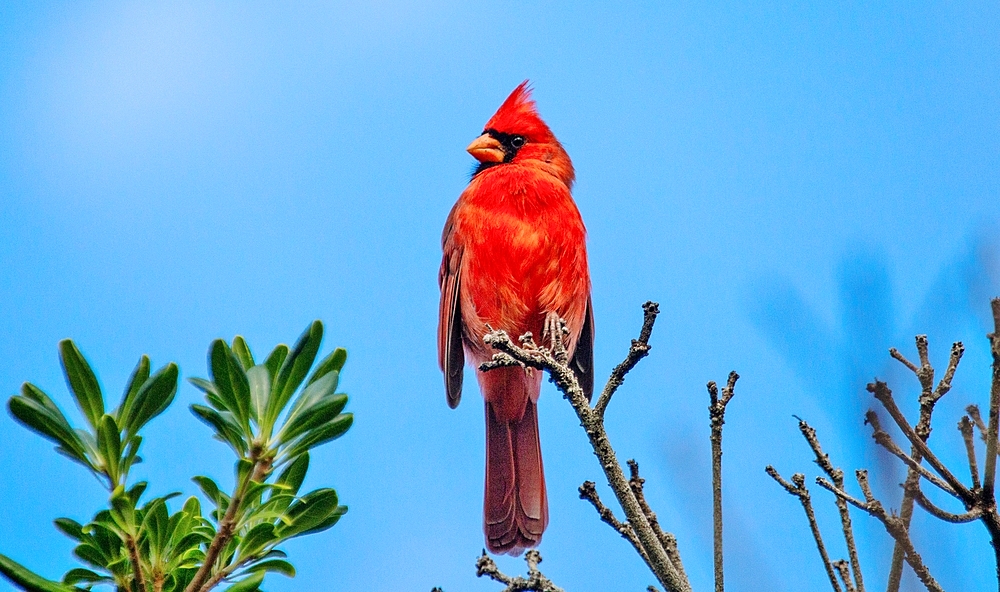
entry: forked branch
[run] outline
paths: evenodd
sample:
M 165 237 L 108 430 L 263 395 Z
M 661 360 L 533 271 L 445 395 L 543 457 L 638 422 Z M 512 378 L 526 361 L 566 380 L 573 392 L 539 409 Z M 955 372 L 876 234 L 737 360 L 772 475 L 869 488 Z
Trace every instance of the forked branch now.
M 529 334 L 520 337 L 520 345 L 515 344 L 505 331 L 493 330 L 484 337 L 484 342 L 497 351 L 492 360 L 481 365 L 480 370 L 485 372 L 500 367 L 520 366 L 545 371 L 572 406 L 586 433 L 611 487 L 625 515 L 625 522 L 619 522 L 610 512 L 603 512 L 604 505 L 585 483 L 580 496 L 591 502 L 605 521 L 630 542 L 629 529 L 633 532 L 638 544 L 637 550 L 661 584 L 670 592 L 690 592 L 691 588 L 685 575 L 675 543 L 669 553 L 663 540 L 673 541 L 673 537 L 666 534 L 659 535 L 652 525 L 651 512 L 647 513 L 626 477 L 611 445 L 603 424 L 603 413 L 616 389 L 621 385 L 626 375 L 648 352 L 648 342 L 658 309 L 656 303 L 648 302 L 643 306 L 644 322 L 638 339 L 634 340 L 625 360 L 615 368 L 594 407 L 590 405 L 573 372 L 566 362 L 565 348 L 563 344 L 564 323 L 560 318 L 557 329 L 546 331 L 552 342 L 549 348 L 538 346 Z

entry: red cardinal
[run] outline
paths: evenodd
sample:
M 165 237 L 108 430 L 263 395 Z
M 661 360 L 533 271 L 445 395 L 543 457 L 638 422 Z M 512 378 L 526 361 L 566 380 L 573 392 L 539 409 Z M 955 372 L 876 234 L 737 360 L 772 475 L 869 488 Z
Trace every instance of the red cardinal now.
M 593 319 L 583 220 L 570 194 L 575 175 L 569 156 L 536 111 L 526 80 L 511 93 L 467 150 L 480 163 L 450 214 L 443 231 L 443 256 L 439 279 L 441 294 L 438 337 L 439 362 L 444 373 L 448 405 L 456 408 L 461 396 L 465 355 L 478 367 L 495 353 L 482 342 L 488 326 L 506 331 L 514 338 L 530 331 L 538 340 L 549 334 L 556 319 L 563 318 L 569 330 L 566 343 L 572 366 L 589 399 L 593 384 Z M 486 428 L 486 468 L 483 527 L 490 552 L 518 555 L 526 548 L 538 546 L 549 519 L 536 409 L 542 373 L 515 367 L 476 373 L 485 402 Z

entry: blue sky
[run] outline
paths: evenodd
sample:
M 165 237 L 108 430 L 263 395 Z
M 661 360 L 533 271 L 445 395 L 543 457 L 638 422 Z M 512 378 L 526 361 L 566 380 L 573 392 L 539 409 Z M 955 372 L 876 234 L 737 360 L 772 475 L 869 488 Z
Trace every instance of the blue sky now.
M 933 442 L 956 464 L 962 456 L 955 424 L 968 401 L 986 402 L 989 358 L 984 337 L 989 296 L 1000 293 L 1000 110 L 1000 10 L 993 2 L 755 5 L 695 2 L 618 6 L 582 3 L 330 3 L 2 3 L 0 9 L 0 391 L 7 397 L 30 379 L 71 409 L 57 361 L 57 340 L 72 336 L 96 367 L 106 391 L 118 394 L 140 354 L 180 364 L 183 376 L 205 376 L 209 341 L 242 333 L 257 352 L 294 339 L 316 317 L 328 325 L 324 351 L 343 345 L 351 354 L 341 382 L 357 420 L 349 435 L 316 453 L 307 485 L 336 487 L 351 512 L 333 530 L 288 545 L 299 576 L 269 579 L 268 590 L 495 590 L 497 585 L 475 579 L 473 563 L 482 543 L 483 418 L 474 391 L 455 412 L 447 408 L 435 356 L 441 227 L 473 164 L 464 149 L 514 85 L 531 78 L 540 111 L 575 161 L 578 181 L 574 194 L 588 227 L 600 375 L 617 363 L 639 326 L 644 300 L 662 305 L 651 354 L 630 377 L 608 412 L 608 429 L 621 457 L 640 460 L 651 502 L 678 537 L 695 589 L 711 587 L 707 396 L 703 385 L 736 369 L 743 377 L 729 412 L 725 440 L 728 582 L 733 590 L 798 590 L 824 586 L 824 576 L 798 505 L 763 474 L 764 465 L 815 474 L 792 414 L 813 422 L 834 458 L 845 468 L 893 466 L 871 451 L 860 414 L 871 404 L 862 384 L 873 376 L 888 377 L 914 413 L 915 381 L 887 362 L 890 344 L 912 354 L 912 335 L 929 332 L 933 359 L 943 366 L 951 340 L 965 340 L 969 352 L 950 395 L 940 404 Z M 578 484 L 601 474 L 568 404 L 546 385 L 539 409 L 552 519 L 541 549 L 546 573 L 568 590 L 642 589 L 653 580 L 628 546 L 575 495 Z M 70 541 L 50 526 L 55 516 L 88 517 L 104 500 L 97 482 L 2 413 L 0 427 L 6 461 L 0 484 L 0 550 L 54 578 L 71 566 Z M 151 493 L 195 492 L 194 473 L 232 480 L 229 452 L 186 410 L 200 395 L 185 383 L 173 407 L 148 428 L 140 476 L 152 480 Z M 922 518 L 914 526 L 918 542 L 955 548 L 955 554 L 929 552 L 926 562 L 948 590 L 985 587 L 993 572 L 986 533 L 978 524 L 946 527 Z M 858 515 L 867 581 L 884 583 L 888 542 L 881 528 Z M 830 539 L 836 535 L 832 503 L 815 491 Z M 896 494 L 891 475 L 879 483 L 888 504 Z M 504 557 L 500 567 L 517 572 L 524 564 Z

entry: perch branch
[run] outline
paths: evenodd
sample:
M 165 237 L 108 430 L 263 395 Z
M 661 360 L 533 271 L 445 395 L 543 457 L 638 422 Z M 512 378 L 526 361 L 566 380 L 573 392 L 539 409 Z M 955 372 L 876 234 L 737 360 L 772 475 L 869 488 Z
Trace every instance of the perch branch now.
M 713 380 L 707 384 L 710 400 L 709 412 L 710 416 L 713 484 L 713 524 L 715 588 L 716 592 L 724 592 L 723 545 L 722 482 L 722 440 L 726 406 L 734 395 L 735 384 L 739 377 L 736 372 L 730 372 L 726 386 L 722 390 L 721 398 L 716 384 Z
M 479 369 L 484 372 L 499 367 L 522 366 L 547 371 L 557 387 L 569 401 L 589 438 L 592 447 L 627 519 L 647 555 L 654 574 L 668 592 L 689 592 L 691 588 L 685 577 L 674 566 L 649 523 L 630 487 L 609 440 L 603 424 L 603 419 L 588 402 L 573 372 L 557 354 L 562 350 L 562 330 L 551 331 L 552 348 L 540 348 L 528 337 L 522 341 L 522 346 L 515 345 L 505 331 L 495 330 L 484 336 L 484 342 L 498 352 L 491 361 L 481 364 Z M 643 309 L 651 309 L 655 311 L 655 307 L 648 305 Z
M 792 483 L 784 480 L 773 466 L 769 465 L 764 470 L 790 494 L 798 498 L 804 510 L 825 569 L 835 592 L 842 592 L 836 577 L 833 567 L 822 539 L 821 533 L 818 526 L 808 490 L 805 486 L 805 476 L 799 472 L 792 475 Z

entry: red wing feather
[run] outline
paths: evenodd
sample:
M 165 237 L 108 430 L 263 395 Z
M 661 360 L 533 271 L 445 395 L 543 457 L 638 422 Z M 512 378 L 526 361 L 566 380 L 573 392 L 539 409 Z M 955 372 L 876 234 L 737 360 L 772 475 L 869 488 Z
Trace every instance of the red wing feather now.
M 578 338 L 573 356 L 570 362 L 570 367 L 574 372 L 581 388 L 589 402 L 592 397 L 594 382 L 593 345 L 594 335 L 594 324 L 592 304 L 592 299 L 588 296 L 584 323 Z
M 441 291 L 438 334 L 439 364 L 444 372 L 447 402 L 451 408 L 457 407 L 461 398 L 464 367 L 464 355 L 462 339 L 462 324 L 460 300 L 461 270 L 461 255 L 458 249 L 453 249 L 446 253 L 443 259 L 439 278 Z

